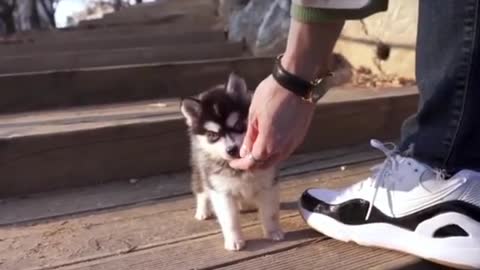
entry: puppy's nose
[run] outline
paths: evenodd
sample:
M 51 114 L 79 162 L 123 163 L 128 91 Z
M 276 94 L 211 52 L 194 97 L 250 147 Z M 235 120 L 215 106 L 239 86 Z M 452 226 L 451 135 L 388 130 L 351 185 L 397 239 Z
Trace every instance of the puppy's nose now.
M 229 146 L 226 150 L 228 154 L 229 155 L 233 157 L 238 157 L 239 155 L 239 148 L 236 146 Z

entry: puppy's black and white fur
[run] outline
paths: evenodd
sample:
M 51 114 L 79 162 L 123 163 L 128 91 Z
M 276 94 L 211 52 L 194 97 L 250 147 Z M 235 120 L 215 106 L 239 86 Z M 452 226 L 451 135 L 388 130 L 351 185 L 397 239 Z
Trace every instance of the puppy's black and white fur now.
M 277 170 L 273 168 L 250 171 L 235 170 L 229 166 L 229 161 L 239 157 L 239 148 L 241 147 L 246 130 L 248 111 L 252 94 L 247 88 L 245 81 L 233 72 L 229 77 L 226 85 L 218 86 L 203 92 L 195 97 L 183 99 L 181 103 L 181 110 L 186 120 L 189 130 L 191 146 L 192 189 L 196 197 L 196 211 L 195 218 L 199 220 L 205 220 L 214 213 L 217 218 L 223 232 L 225 248 L 232 251 L 240 250 L 246 245 L 243 237 L 239 220 L 240 210 L 252 209 L 252 205 L 259 210 L 259 217 L 262 223 L 265 237 L 275 240 L 281 240 L 284 236 L 279 223 L 279 198 L 276 177 Z

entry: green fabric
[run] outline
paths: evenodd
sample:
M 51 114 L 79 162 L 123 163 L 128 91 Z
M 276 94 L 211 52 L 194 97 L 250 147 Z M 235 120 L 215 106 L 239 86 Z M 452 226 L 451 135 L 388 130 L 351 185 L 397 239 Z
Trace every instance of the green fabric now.
M 371 0 L 367 5 L 360 9 L 336 9 L 316 8 L 301 6 L 297 4 L 292 3 L 291 10 L 291 16 L 296 20 L 304 22 L 310 22 L 314 23 L 330 21 L 335 20 L 357 20 L 365 18 L 371 15 L 388 9 L 388 0 Z

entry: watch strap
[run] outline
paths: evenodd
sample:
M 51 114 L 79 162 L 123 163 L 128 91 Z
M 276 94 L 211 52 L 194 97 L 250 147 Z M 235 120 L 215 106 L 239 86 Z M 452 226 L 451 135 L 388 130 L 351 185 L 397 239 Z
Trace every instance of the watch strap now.
M 297 95 L 303 98 L 307 98 L 309 97 L 314 86 L 314 84 L 289 72 L 282 66 L 281 61 L 281 54 L 276 60 L 273 70 L 272 75 L 275 80 L 284 88 Z

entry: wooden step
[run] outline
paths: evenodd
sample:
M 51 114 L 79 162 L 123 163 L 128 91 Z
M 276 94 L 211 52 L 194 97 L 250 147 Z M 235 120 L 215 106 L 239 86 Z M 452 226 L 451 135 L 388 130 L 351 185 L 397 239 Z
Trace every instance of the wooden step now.
M 190 194 L 190 179 L 188 170 L 182 172 L 160 175 L 144 178 L 124 179 L 99 185 L 94 185 L 78 188 L 69 188 L 33 194 L 26 196 L 4 199 L 0 205 L 0 226 L 19 224 L 25 224 L 92 211 L 99 211 L 106 210 L 121 206 L 123 207 Z M 309 173 L 313 170 L 326 170 L 343 166 L 350 169 L 351 165 L 361 162 L 370 162 L 384 157 L 381 152 L 373 148 L 368 144 L 361 144 L 342 148 L 336 148 L 313 153 L 292 155 L 286 162 L 281 164 L 279 174 L 281 180 L 290 177 Z M 61 202 L 69 199 L 73 203 L 65 204 Z
M 216 13 L 216 6 L 214 0 L 209 0 L 203 1 L 197 0 L 193 1 L 189 0 L 176 0 L 174 1 L 166 1 L 159 3 L 147 3 L 133 6 L 121 9 L 118 11 L 106 14 L 102 18 L 107 20 L 112 19 L 112 21 L 116 19 L 120 20 L 124 19 L 126 20 L 148 18 L 154 18 L 170 13 L 182 13 L 194 15 L 209 15 L 214 16 Z
M 155 34 L 174 35 L 184 33 L 207 32 L 212 31 L 224 31 L 223 27 L 210 25 L 206 26 L 201 24 L 192 24 L 177 24 L 172 28 L 172 24 L 126 25 L 112 27 L 108 27 L 100 25 L 88 27 L 79 27 L 64 28 L 53 30 L 19 32 L 14 35 L 15 38 L 20 39 L 46 40 L 59 39 L 81 39 L 85 37 L 93 39 L 98 38 L 115 37 L 120 35 L 143 34 Z
M 96 68 L 65 70 L 56 70 L 18 74 L 0 74 L 0 83 L 2 90 L 0 101 L 0 113 L 8 113 L 89 105 L 136 101 L 150 99 L 176 97 L 190 95 L 211 86 L 211 82 L 223 82 L 230 72 L 235 71 L 243 75 L 251 87 L 255 86 L 269 74 L 273 65 L 273 58 L 267 57 L 244 57 L 240 58 L 228 58 L 224 59 L 150 64 L 151 65 L 135 65 L 101 68 Z
M 105 50 L 96 50 L 76 52 L 52 52 L 48 53 L 32 52 L 31 54 L 12 56 L 4 56 L 0 57 L 0 74 L 28 72 L 51 70 L 65 70 L 95 67 L 101 67 L 142 64 L 149 64 L 161 62 L 211 59 L 233 57 L 241 57 L 245 52 L 245 46 L 241 43 L 208 43 L 198 44 L 193 45 L 189 44 L 170 45 L 151 47 L 129 48 Z
M 140 270 L 199 269 L 343 269 L 347 270 L 368 269 L 410 269 L 435 270 L 446 269 L 405 254 L 376 248 L 364 247 L 332 240 L 309 228 L 299 216 L 297 202 L 302 192 L 309 187 L 342 188 L 370 176 L 370 167 L 382 161 L 382 153 L 364 150 L 361 146 L 294 157 L 285 163 L 280 173 L 281 227 L 286 233 L 286 239 L 278 243 L 263 238 L 257 212 L 244 213 L 240 215 L 240 221 L 248 243 L 244 251 L 238 252 L 228 252 L 223 249 L 222 235 L 215 218 L 201 222 L 193 219 L 195 202 L 190 193 L 188 174 L 161 175 L 130 184 L 127 178 L 117 183 L 36 195 L 18 199 L 4 200 L 0 207 L 0 234 L 3 238 L 0 243 L 2 270 L 36 270 L 59 269 L 117 270 L 130 269 Z
M 86 108 L 60 111 L 9 115 L 0 117 L 0 163 L 2 174 L 0 185 L 0 197 L 4 197 L 69 187 L 82 186 L 120 179 L 142 177 L 168 172 L 183 170 L 188 167 L 189 145 L 184 121 L 178 109 L 178 100 L 172 100 Z M 328 94 L 318 106 L 310 129 L 304 144 L 298 149 L 297 153 L 305 153 L 365 142 L 372 138 L 387 139 L 398 137 L 402 121 L 416 110 L 417 93 L 415 89 L 385 89 L 381 90 L 337 89 Z
M 218 0 L 197 0 L 193 1 L 189 0 L 163 0 L 161 1 L 133 5 L 129 7 L 120 9 L 119 11 L 112 13 L 107 14 L 110 15 L 116 15 L 123 16 L 121 15 L 140 14 L 147 14 L 163 12 L 174 12 L 197 13 L 202 12 L 207 13 L 211 11 L 216 9 L 218 4 Z
M 81 21 L 75 28 L 79 29 L 86 28 L 111 27 L 129 25 L 159 25 L 173 27 L 175 26 L 174 31 L 181 31 L 191 29 L 201 29 L 199 30 L 216 29 L 222 21 L 216 16 L 212 14 L 205 15 L 203 14 L 190 14 L 182 12 L 178 12 L 172 13 L 168 12 L 166 13 L 162 13 L 157 16 L 143 17 L 108 17 Z
M 211 43 L 218 44 L 226 41 L 226 34 L 222 31 L 203 31 L 205 32 L 177 33 L 155 33 L 157 32 L 135 34 L 137 33 L 112 35 L 92 35 L 82 32 L 77 35 L 61 35 L 51 36 L 52 38 L 37 39 L 31 38 L 23 38 L 7 44 L 0 44 L 0 56 L 9 56 L 44 53 L 59 52 L 75 52 L 89 50 L 107 50 L 131 48 L 172 45 L 197 44 Z

